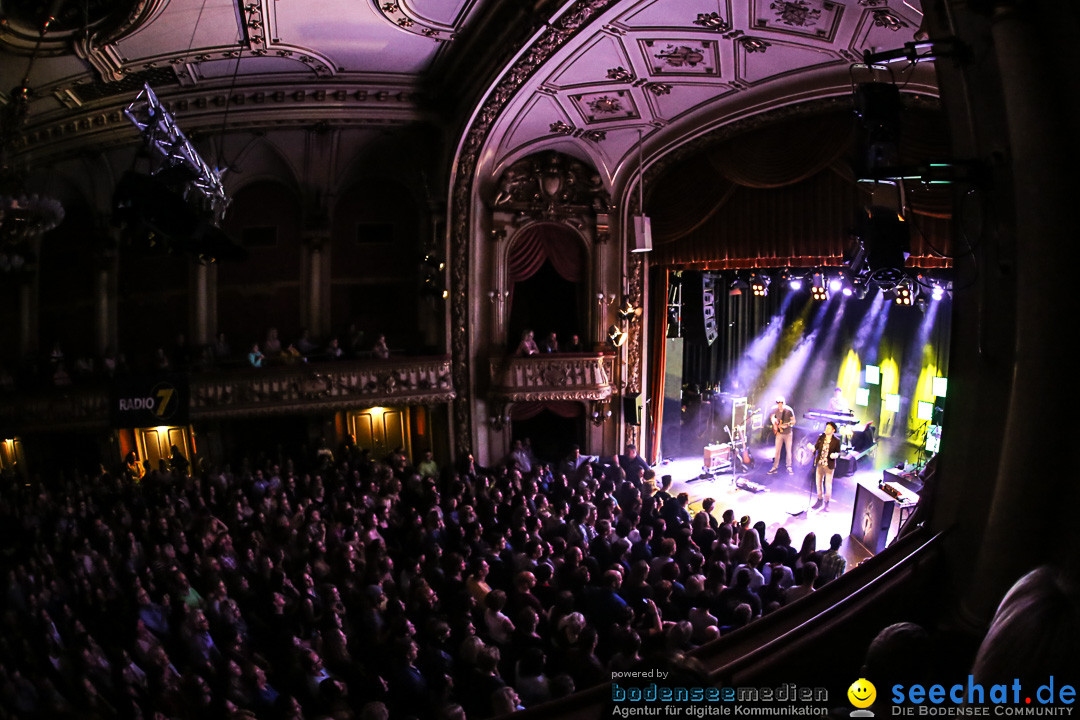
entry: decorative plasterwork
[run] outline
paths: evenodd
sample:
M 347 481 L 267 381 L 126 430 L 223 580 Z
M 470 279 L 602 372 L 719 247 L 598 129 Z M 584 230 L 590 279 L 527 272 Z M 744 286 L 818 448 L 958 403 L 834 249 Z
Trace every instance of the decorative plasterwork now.
M 228 129 L 275 127 L 284 124 L 294 125 L 301 120 L 326 122 L 332 124 L 384 126 L 414 122 L 418 114 L 416 89 L 410 86 L 350 85 L 311 82 L 303 85 L 294 84 L 287 90 L 269 86 L 235 88 L 230 95 L 221 89 L 192 90 L 179 97 L 162 96 L 163 105 L 181 121 L 188 132 L 204 127 L 221 128 L 221 117 L 217 112 L 229 104 Z M 17 152 L 35 151 L 35 157 L 43 159 L 67 151 L 74 143 L 85 149 L 91 141 L 98 147 L 131 142 L 131 127 L 123 112 L 123 106 L 119 102 L 112 107 L 98 108 L 80 115 L 68 115 L 63 121 L 30 127 L 12 145 Z M 56 89 L 53 95 L 71 109 L 78 109 L 82 103 L 77 91 Z
M 41 28 L 18 16 L 18 5 L 5 6 L 5 16 L 0 25 L 0 45 L 13 52 L 26 55 L 33 54 L 41 56 L 60 55 L 72 52 L 72 44 L 81 38 L 98 48 L 113 44 L 130 35 L 155 17 L 168 4 L 169 0 L 86 0 L 86 2 L 54 4 L 55 21 L 51 22 L 47 33 L 42 37 Z M 35 3 L 27 2 L 22 5 L 32 8 Z
M 495 209 L 517 211 L 534 217 L 559 218 L 580 214 L 587 211 L 607 212 L 610 200 L 599 173 L 578 160 L 554 151 L 549 151 L 522 159 L 509 167 L 499 179 L 497 192 L 491 203 Z
M 611 397 L 613 393 L 612 381 L 614 370 L 614 358 L 611 354 L 591 357 L 568 357 L 555 355 L 551 356 L 510 357 L 491 360 L 491 373 L 492 397 L 499 400 L 513 402 L 563 400 L 580 401 L 601 400 Z
M 468 319 L 471 296 L 469 280 L 471 209 L 471 202 L 480 150 L 484 147 L 496 119 L 527 78 L 557 50 L 579 31 L 616 2 L 616 0 L 579 0 L 553 24 L 549 26 L 519 58 L 492 90 L 466 130 L 458 155 L 453 183 L 450 232 L 452 291 L 451 300 L 451 346 L 455 387 L 470 388 L 469 372 Z M 453 422 L 458 455 L 472 451 L 472 399 L 467 392 L 454 403 Z
M 421 16 L 402 0 L 370 0 L 373 7 L 388 22 L 405 31 L 430 38 L 437 42 L 452 40 L 455 36 L 455 27 L 430 20 Z
M 756 14 L 753 27 L 759 30 L 767 30 L 817 39 L 829 42 L 834 40 L 839 27 L 844 8 L 840 3 L 829 0 L 755 0 L 753 10 Z
M 269 368 L 248 372 L 219 372 L 192 376 L 190 383 L 190 417 L 195 420 L 272 415 L 387 405 L 433 405 L 451 402 L 456 397 L 448 359 L 401 358 L 393 361 L 328 363 L 295 369 Z M 42 428 L 55 429 L 100 428 L 109 425 L 109 393 L 106 389 L 76 388 L 0 404 L 0 420 L 23 431 Z
M 689 42 L 678 39 L 650 39 L 641 41 L 642 51 L 653 75 L 674 76 L 696 76 L 719 77 L 720 73 L 719 45 L 716 40 L 708 40 Z

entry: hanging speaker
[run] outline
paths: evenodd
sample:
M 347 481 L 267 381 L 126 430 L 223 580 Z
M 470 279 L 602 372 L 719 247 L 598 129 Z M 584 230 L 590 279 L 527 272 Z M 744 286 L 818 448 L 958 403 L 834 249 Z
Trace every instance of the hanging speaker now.
M 629 393 L 623 397 L 623 414 L 626 424 L 634 426 L 640 426 L 641 420 L 637 402 L 639 393 Z
M 653 247 L 652 241 L 651 222 L 650 217 L 643 216 L 634 216 L 633 221 L 633 232 L 631 252 L 639 253 L 644 252 L 650 252 Z
M 711 273 L 704 273 L 702 277 L 702 293 L 704 333 L 707 344 L 711 345 L 718 338 L 718 327 L 716 313 L 716 276 Z

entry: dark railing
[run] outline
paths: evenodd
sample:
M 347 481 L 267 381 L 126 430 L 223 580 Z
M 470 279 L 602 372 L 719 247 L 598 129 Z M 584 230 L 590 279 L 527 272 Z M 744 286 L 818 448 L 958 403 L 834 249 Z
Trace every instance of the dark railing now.
M 231 370 L 209 370 L 189 375 L 191 420 L 291 413 L 319 410 L 369 407 L 375 405 L 435 405 L 451 401 L 455 396 L 450 370 L 450 360 L 445 357 L 394 357 L 388 360 L 370 360 L 329 362 Z M 0 401 L 0 425 L 15 432 L 44 429 L 106 428 L 110 420 L 110 388 L 108 382 L 55 388 L 32 393 L 7 393 Z

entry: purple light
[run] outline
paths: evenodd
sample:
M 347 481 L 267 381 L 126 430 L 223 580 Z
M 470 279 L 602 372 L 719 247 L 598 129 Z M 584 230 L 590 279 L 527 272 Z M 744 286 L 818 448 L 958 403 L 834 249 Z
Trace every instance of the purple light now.
M 794 278 L 790 280 L 789 286 L 793 290 L 801 290 L 803 282 L 800 278 Z
M 843 285 L 840 279 L 835 278 L 830 281 L 829 286 L 830 291 L 835 293 L 841 291 Z
M 938 285 L 934 285 L 932 291 L 932 300 L 941 300 L 944 295 L 944 291 L 942 287 Z
M 851 297 L 853 294 L 853 289 L 849 286 L 845 286 L 842 291 L 843 295 L 846 297 Z

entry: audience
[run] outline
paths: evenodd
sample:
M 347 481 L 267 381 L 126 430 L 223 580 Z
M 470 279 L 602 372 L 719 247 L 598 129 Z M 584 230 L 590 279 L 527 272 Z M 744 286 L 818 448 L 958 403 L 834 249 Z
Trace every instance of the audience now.
M 0 704 L 23 716 L 50 716 L 84 708 L 88 716 L 147 717 L 245 716 L 252 717 L 489 717 L 556 698 L 605 680 L 608 671 L 694 648 L 759 618 L 769 588 L 770 608 L 813 589 L 816 564 L 804 563 L 802 584 L 783 592 L 785 574 L 774 569 L 763 587 L 758 530 L 740 522 L 744 568 L 734 552 L 731 518 L 719 525 L 709 512 L 691 524 L 686 495 L 648 494 L 654 475 L 629 474 L 617 459 L 587 458 L 574 481 L 533 460 L 524 444 L 514 461 L 488 470 L 469 463 L 441 470 L 428 452 L 415 469 L 401 450 L 378 462 L 347 442 L 336 458 L 323 443 L 307 458 L 282 457 L 226 467 L 190 463 L 175 446 L 170 462 L 141 474 L 133 457 L 113 471 L 5 485 L 0 492 L 0 522 L 19 534 L 6 561 L 5 633 L 0 644 Z

